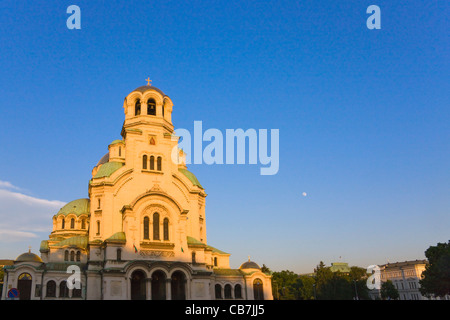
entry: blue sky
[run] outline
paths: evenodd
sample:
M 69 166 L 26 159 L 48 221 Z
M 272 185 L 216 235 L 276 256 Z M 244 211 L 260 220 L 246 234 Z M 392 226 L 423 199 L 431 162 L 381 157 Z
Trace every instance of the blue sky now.
M 173 122 L 176 128 L 193 129 L 193 121 L 202 120 L 204 129 L 280 129 L 280 170 L 275 176 L 259 176 L 259 165 L 189 165 L 207 191 L 206 211 L 208 243 L 231 253 L 231 267 L 238 267 L 248 257 L 277 271 L 287 269 L 302 273 L 311 272 L 321 259 L 327 264 L 340 260 L 364 267 L 374 264 L 424 258 L 424 251 L 431 245 L 449 240 L 450 214 L 450 133 L 449 2 L 445 1 L 144 1 L 7 1 L 0 2 L 0 94 L 0 257 L 13 259 L 31 246 L 34 253 L 51 230 L 51 218 L 63 203 L 87 196 L 91 169 L 107 151 L 107 144 L 119 137 L 124 116 L 122 105 L 124 97 L 150 77 L 153 85 L 164 91 L 174 101 Z M 81 30 L 66 29 L 67 7 L 73 3 L 81 7 Z M 366 8 L 373 3 L 381 7 L 381 30 L 368 30 Z

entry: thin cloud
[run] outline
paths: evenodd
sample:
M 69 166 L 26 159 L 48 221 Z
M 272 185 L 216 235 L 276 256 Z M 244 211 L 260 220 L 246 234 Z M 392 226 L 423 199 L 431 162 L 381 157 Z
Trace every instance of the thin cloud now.
M 0 197 L 6 197 L 11 199 L 15 199 L 21 202 L 32 205 L 39 205 L 52 207 L 56 208 L 60 208 L 66 204 L 66 203 L 61 201 L 55 200 L 50 200 L 42 199 L 26 195 L 22 193 L 14 192 L 8 190 L 0 189 Z
M 19 190 L 17 191 L 24 190 L 20 188 L 16 186 L 15 186 L 9 182 L 8 181 L 4 181 L 0 180 L 0 188 L 4 188 L 8 189 Z
M 0 241 L 11 243 L 15 242 L 18 243 L 25 240 L 32 241 L 30 240 L 38 241 L 43 234 L 49 234 L 52 229 L 52 217 L 67 203 L 57 200 L 50 200 L 33 197 L 17 191 L 18 189 L 23 190 L 6 181 L 0 181 L 0 213 Z
M 39 235 L 29 232 L 14 230 L 8 230 L 0 229 L 0 241 L 7 242 L 14 242 L 21 241 L 32 238 L 37 238 L 38 236 Z

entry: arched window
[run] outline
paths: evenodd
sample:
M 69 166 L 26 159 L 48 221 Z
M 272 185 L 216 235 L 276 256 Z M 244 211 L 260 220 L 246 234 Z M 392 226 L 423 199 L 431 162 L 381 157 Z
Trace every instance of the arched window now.
M 102 199 L 98 198 L 98 209 L 102 208 L 101 207 L 101 200 Z
M 73 218 L 71 218 L 70 224 L 70 228 L 73 229 L 75 228 L 75 219 Z
M 149 219 L 146 215 L 146 217 L 144 217 L 144 239 L 149 239 Z
M 192 263 L 195 264 L 196 262 L 196 253 L 194 252 L 192 252 Z
M 157 170 L 160 171 L 162 170 L 162 157 L 158 157 L 157 160 Z
M 120 249 L 121 248 L 117 249 L 116 253 L 116 257 L 117 261 L 121 261 L 121 254 L 122 250 Z
M 220 284 L 216 284 L 215 287 L 215 299 L 222 299 L 222 288 Z
M 163 239 L 165 240 L 169 240 L 169 219 L 167 218 L 165 218 L 163 222 Z
M 217 266 L 217 257 L 214 257 L 214 266 L 218 267 Z
M 64 229 L 65 227 L 65 220 L 63 217 L 61 224 L 61 229 Z
M 241 299 L 242 297 L 242 288 L 240 284 L 236 284 L 234 288 L 234 295 L 235 299 Z
M 119 157 L 121 157 L 121 147 L 119 145 Z
M 155 212 L 153 215 L 153 239 L 156 240 L 160 240 L 159 225 L 159 213 Z
M 150 170 L 154 170 L 154 156 L 150 156 Z
M 230 284 L 226 284 L 224 288 L 224 293 L 225 299 L 232 299 L 232 288 Z
M 156 115 L 156 104 L 154 99 L 149 99 L 147 102 L 147 114 L 150 115 Z
M 65 250 L 64 257 L 64 261 L 68 261 L 69 259 L 69 251 L 67 250 Z
M 147 169 L 147 159 L 148 159 L 147 155 L 144 155 L 143 158 L 142 162 L 143 161 L 142 165 L 143 163 L 143 169 Z
M 76 261 L 80 262 L 81 260 L 81 252 L 79 251 L 77 251 L 76 256 Z
M 69 290 L 67 286 L 66 282 L 65 280 L 61 282 L 59 286 L 59 297 L 69 297 Z
M 86 228 L 86 220 L 84 219 L 82 219 L 81 224 L 81 228 L 84 229 Z
M 135 116 L 140 115 L 141 113 L 141 104 L 140 99 L 138 99 L 135 104 Z
M 75 252 L 73 251 L 71 251 L 70 256 L 70 261 L 75 261 Z
M 164 117 L 164 104 L 162 107 L 162 117 Z
M 51 280 L 47 282 L 46 289 L 46 297 L 56 297 L 56 282 L 52 280 Z
M 97 235 L 100 235 L 100 221 L 97 221 Z

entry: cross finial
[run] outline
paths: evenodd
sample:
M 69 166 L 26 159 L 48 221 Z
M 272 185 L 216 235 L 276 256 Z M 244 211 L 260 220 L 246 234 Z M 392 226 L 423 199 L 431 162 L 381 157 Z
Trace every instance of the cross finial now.
M 149 76 L 146 80 L 147 82 L 147 86 L 151 86 L 151 84 L 150 84 L 152 80 L 150 80 Z
M 29 248 L 29 253 L 31 253 L 31 246 L 27 247 Z

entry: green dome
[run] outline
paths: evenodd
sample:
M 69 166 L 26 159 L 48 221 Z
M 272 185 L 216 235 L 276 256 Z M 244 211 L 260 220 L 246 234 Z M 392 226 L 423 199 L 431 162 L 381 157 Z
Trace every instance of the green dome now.
M 124 144 L 124 141 L 122 140 L 115 140 L 111 142 L 110 145 L 112 145 L 120 143 Z
M 36 262 L 43 263 L 42 259 L 37 255 L 29 251 L 20 255 L 16 258 L 15 262 Z
M 186 169 L 180 168 L 177 170 L 182 173 L 184 175 L 191 181 L 193 185 L 197 186 L 202 189 L 204 189 L 201 185 L 200 183 L 194 174 Z
M 88 241 L 88 237 L 86 236 L 77 236 L 69 238 L 68 238 L 57 243 L 53 246 L 62 247 L 72 247 L 87 248 Z
M 107 177 L 111 176 L 114 172 L 123 167 L 124 163 L 118 162 L 108 162 L 104 164 L 103 164 L 98 171 L 94 177 L 95 178 L 100 178 Z
M 83 214 L 88 214 L 89 216 L 90 210 L 90 200 L 85 198 L 81 199 L 78 199 L 70 202 L 60 209 L 57 215 L 61 215 L 62 214 L 66 216 L 69 214 L 74 214 L 77 216 L 79 216 Z

